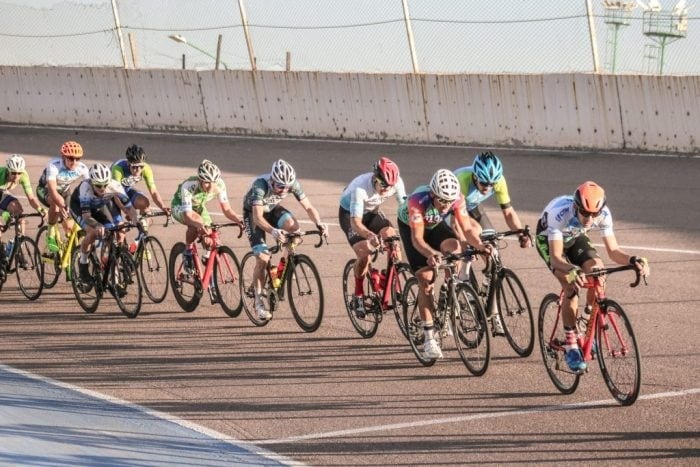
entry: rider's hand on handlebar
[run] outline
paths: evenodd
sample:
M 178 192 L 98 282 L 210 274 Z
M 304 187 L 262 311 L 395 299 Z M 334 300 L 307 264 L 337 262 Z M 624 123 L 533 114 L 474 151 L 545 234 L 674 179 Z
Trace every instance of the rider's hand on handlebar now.
M 640 271 L 641 275 L 645 277 L 649 276 L 650 272 L 649 262 L 646 257 L 631 256 L 629 260 L 630 265 L 634 265 Z
M 427 263 L 431 268 L 435 268 L 436 267 L 441 263 L 442 259 L 442 255 L 440 254 L 434 254 L 427 258 Z
M 328 225 L 324 223 L 319 223 L 321 224 L 317 224 L 317 227 L 321 233 L 322 236 L 327 238 L 328 236 Z
M 582 288 L 585 284 L 585 278 L 581 269 L 577 266 L 573 266 L 566 274 L 566 280 L 568 284 L 577 286 Z
M 374 248 L 378 248 L 381 244 L 380 237 L 373 233 L 371 233 L 367 238 L 368 241 L 370 245 Z
M 278 229 L 272 229 L 271 233 L 273 237 L 276 240 L 280 242 L 284 242 L 286 238 L 286 233 L 284 230 Z
M 532 242 L 529 236 L 523 233 L 524 234 L 520 234 L 519 239 L 519 243 L 521 248 L 528 248 L 532 246 Z

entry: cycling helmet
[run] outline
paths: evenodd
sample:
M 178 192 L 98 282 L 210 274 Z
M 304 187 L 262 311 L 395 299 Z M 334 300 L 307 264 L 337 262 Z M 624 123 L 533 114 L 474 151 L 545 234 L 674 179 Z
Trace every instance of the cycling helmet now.
M 275 183 L 282 186 L 290 186 L 295 183 L 296 177 L 295 171 L 291 165 L 285 161 L 280 159 L 273 163 L 270 175 L 271 180 Z
M 592 213 L 600 212 L 606 204 L 606 200 L 605 193 L 602 187 L 591 181 L 586 181 L 578 187 L 574 194 L 574 203 L 578 211 L 586 211 Z
M 460 185 L 458 180 L 454 173 L 447 169 L 439 169 L 433 176 L 430 183 L 430 187 L 433 194 L 438 197 L 445 200 L 453 201 L 457 200 L 460 194 Z
M 11 172 L 23 172 L 26 166 L 24 158 L 18 154 L 13 154 L 7 159 L 6 164 L 7 169 Z
M 62 156 L 67 157 L 83 158 L 83 150 L 82 146 L 78 143 L 74 141 L 66 141 L 62 146 L 60 151 Z
M 497 156 L 492 151 L 486 151 L 476 155 L 472 166 L 474 175 L 475 175 L 478 181 L 484 184 L 495 184 L 503 175 L 503 170 L 501 162 Z
M 210 161 L 205 159 L 200 163 L 198 170 L 198 176 L 201 181 L 210 182 L 218 182 L 221 177 L 220 169 L 215 164 Z
M 381 157 L 377 163 L 375 163 L 373 167 L 374 175 L 388 186 L 393 186 L 398 183 L 399 175 L 399 169 L 396 163 L 386 157 Z
M 129 164 L 135 164 L 144 163 L 146 159 L 146 155 L 143 148 L 134 144 L 128 147 L 125 154 L 127 160 Z
M 94 163 L 89 170 L 90 181 L 91 180 L 93 184 L 106 185 L 111 179 L 111 173 L 109 168 L 105 165 L 101 163 Z

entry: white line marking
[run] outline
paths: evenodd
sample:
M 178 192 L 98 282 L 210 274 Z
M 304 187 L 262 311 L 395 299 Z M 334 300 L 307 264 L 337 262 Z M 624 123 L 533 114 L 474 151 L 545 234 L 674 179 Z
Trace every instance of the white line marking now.
M 456 423 L 483 419 L 525 415 L 535 413 L 555 411 L 572 410 L 594 406 L 606 405 L 619 406 L 612 399 L 591 401 L 579 403 L 566 404 L 521 410 L 496 412 L 419 421 L 385 425 L 372 426 L 368 427 L 296 436 L 286 438 L 254 441 L 256 445 L 275 444 L 285 444 L 314 439 L 331 438 L 362 434 L 367 433 L 411 428 L 441 424 Z M 639 396 L 639 399 L 653 399 L 673 397 L 681 397 L 700 393 L 700 387 L 685 390 L 660 393 Z
M 700 254 L 700 251 L 696 250 L 685 250 L 679 249 L 661 248 L 657 248 L 641 246 L 637 246 L 619 245 L 624 250 L 630 249 L 633 250 L 644 250 L 658 252 L 674 253 L 689 254 L 693 255 Z M 604 247 L 604 244 L 597 244 L 597 243 L 593 246 L 600 247 Z

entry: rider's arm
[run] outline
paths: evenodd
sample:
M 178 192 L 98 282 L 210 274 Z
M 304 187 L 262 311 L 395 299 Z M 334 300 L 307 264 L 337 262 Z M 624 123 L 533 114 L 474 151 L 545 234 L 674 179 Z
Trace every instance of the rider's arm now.
M 549 245 L 550 265 L 554 270 L 563 273 L 569 272 L 574 266 L 565 259 L 564 254 L 564 244 L 562 239 L 550 239 L 548 241 Z
M 440 252 L 432 249 L 428 243 L 424 241 L 424 234 L 425 228 L 423 222 L 418 223 L 416 222 L 410 224 L 411 232 L 411 240 L 414 248 L 426 258 L 440 255 Z
M 272 234 L 274 227 L 267 222 L 263 216 L 264 212 L 264 206 L 261 204 L 252 204 L 252 213 L 253 219 L 255 226 L 268 233 Z
M 631 256 L 624 252 L 619 246 L 617 242 L 616 238 L 614 234 L 610 234 L 602 237 L 607 253 L 611 260 L 618 264 L 622 265 L 626 265 L 630 263 Z
M 367 197 L 367 193 L 362 187 L 358 186 L 351 192 L 350 201 L 350 221 L 353 231 L 363 238 L 368 239 L 374 236 L 373 232 L 366 228 L 362 222 L 362 218 L 364 213 L 365 200 Z
M 26 171 L 20 176 L 19 183 L 21 186 L 30 205 L 37 211 L 43 215 L 47 210 L 42 206 L 38 200 L 34 195 L 29 179 L 28 173 Z
M 152 167 L 148 163 L 144 167 L 142 176 L 148 190 L 155 204 L 162 210 L 166 212 L 170 210 L 165 204 L 157 189 L 154 179 Z
M 502 209 L 503 216 L 509 228 L 513 230 L 521 229 L 522 225 L 518 215 L 514 208 L 511 206 Z
M 226 217 L 233 222 L 235 222 L 241 224 L 242 222 L 240 217 L 231 207 L 229 202 L 223 202 L 225 203 L 220 203 L 220 207 L 225 217 Z
M 307 197 L 305 197 L 299 201 L 301 205 L 306 211 L 308 216 L 317 226 L 322 224 L 320 216 L 317 210 L 313 206 Z

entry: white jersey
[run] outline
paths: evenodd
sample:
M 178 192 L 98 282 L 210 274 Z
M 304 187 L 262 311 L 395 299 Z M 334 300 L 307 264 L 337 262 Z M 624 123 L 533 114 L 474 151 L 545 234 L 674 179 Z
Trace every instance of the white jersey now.
M 341 195 L 340 202 L 341 207 L 350 212 L 351 217 L 362 217 L 364 213 L 377 210 L 379 206 L 394 195 L 400 205 L 406 198 L 405 186 L 403 180 L 399 177 L 397 184 L 389 189 L 382 195 L 376 192 L 374 186 L 374 174 L 370 172 L 358 176 L 346 187 Z
M 595 229 L 600 230 L 603 237 L 609 236 L 613 234 L 613 223 L 611 213 L 607 206 L 603 208 L 599 216 L 595 218 L 592 225 L 588 228 L 584 228 L 578 219 L 574 205 L 573 197 L 569 195 L 555 198 L 546 206 L 539 219 L 537 233 L 539 235 L 546 235 L 548 241 L 555 240 L 562 240 L 565 248 L 571 245 L 577 237 L 587 233 L 587 231 Z
M 58 193 L 65 193 L 75 181 L 89 180 L 89 170 L 86 164 L 81 161 L 76 161 L 74 169 L 68 169 L 64 164 L 62 158 L 57 158 L 50 161 L 44 170 L 39 182 L 39 186 L 46 186 L 46 182 L 50 180 L 55 180 Z

